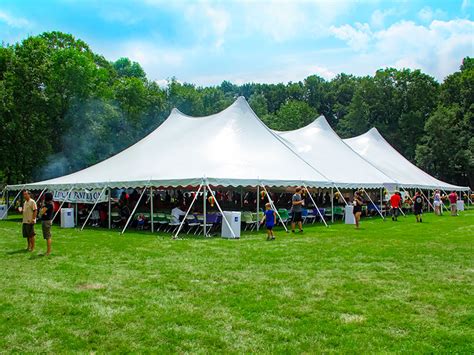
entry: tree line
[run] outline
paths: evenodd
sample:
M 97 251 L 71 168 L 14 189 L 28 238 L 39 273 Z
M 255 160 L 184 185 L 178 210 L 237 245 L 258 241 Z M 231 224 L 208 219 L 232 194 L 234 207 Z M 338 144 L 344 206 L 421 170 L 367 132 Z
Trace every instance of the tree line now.
M 1 44 L 0 49 L 0 184 L 13 184 L 54 177 L 79 170 L 104 159 L 126 148 L 158 127 L 175 107 L 186 114 L 196 116 L 213 114 L 227 107 L 239 96 L 244 96 L 256 113 L 270 128 L 278 130 L 292 130 L 307 125 L 322 113 L 337 133 L 344 138 L 362 134 L 372 127 L 377 127 L 384 137 L 404 156 L 434 176 L 453 183 L 474 186 L 474 58 L 463 58 L 459 71 L 450 75 L 441 83 L 419 70 L 385 68 L 370 76 L 360 77 L 342 73 L 329 81 L 313 74 L 302 81 L 276 84 L 254 83 L 236 85 L 226 81 L 217 86 L 202 87 L 171 78 L 165 88 L 148 79 L 140 64 L 125 58 L 112 62 L 91 50 L 87 43 L 69 34 L 58 32 L 48 32 L 37 36 L 31 36 L 16 44 Z

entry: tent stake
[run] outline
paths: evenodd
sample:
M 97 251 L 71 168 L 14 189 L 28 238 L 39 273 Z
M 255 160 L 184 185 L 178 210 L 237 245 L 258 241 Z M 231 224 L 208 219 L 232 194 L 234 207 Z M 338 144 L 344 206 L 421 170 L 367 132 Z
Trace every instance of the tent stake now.
M 50 222 L 54 222 L 54 221 L 56 217 L 59 213 L 62 208 L 62 207 L 66 201 L 69 197 L 72 190 L 73 190 L 74 186 L 68 191 L 68 192 L 65 198 L 60 205 L 59 209 L 58 210 L 53 217 L 52 221 Z
M 265 192 L 267 196 L 269 202 L 271 206 L 274 210 L 280 220 L 286 231 L 288 234 L 288 230 L 277 209 L 276 208 L 267 190 L 263 184 L 261 185 Z M 259 216 L 257 212 L 257 224 L 259 224 L 259 220 L 258 222 Z
M 104 187 L 96 200 L 94 204 L 85 221 L 81 228 L 81 232 L 83 230 L 96 206 L 101 197 L 104 192 L 106 188 L 107 187 Z
M 217 200 L 218 199 L 214 197 L 214 201 L 215 201 L 216 205 L 221 213 L 222 215 L 222 217 L 230 231 L 231 231 L 233 237 L 236 238 L 235 234 L 233 230 L 230 225 L 230 224 L 225 217 L 223 211 L 220 206 Z M 206 180 L 206 185 L 209 190 L 213 196 L 215 195 L 213 193 L 208 182 Z
M 148 185 L 147 185 L 142 192 L 139 198 L 139 199 L 134 207 L 134 208 L 127 221 L 126 224 L 121 232 L 122 236 L 123 235 L 129 224 L 141 200 L 148 187 Z
M 202 182 L 199 186 L 198 190 L 197 190 L 193 199 L 188 209 L 175 234 L 172 238 L 173 239 L 177 239 L 178 236 L 186 220 L 186 219 L 194 204 L 197 199 L 199 192 L 200 192 L 203 185 Z
M 327 228 L 328 226 L 316 203 L 307 187 L 305 183 L 303 181 L 303 185 L 309 196 L 319 215 L 324 223 Z

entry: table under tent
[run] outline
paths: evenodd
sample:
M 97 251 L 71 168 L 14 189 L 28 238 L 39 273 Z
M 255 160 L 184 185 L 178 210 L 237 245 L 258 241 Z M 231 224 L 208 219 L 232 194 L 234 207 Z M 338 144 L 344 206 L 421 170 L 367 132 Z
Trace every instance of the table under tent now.
M 348 206 L 353 189 L 363 190 L 373 210 L 383 218 L 383 191 L 408 186 L 400 184 L 397 173 L 383 169 L 338 137 L 324 118 L 320 117 L 306 128 L 288 132 L 276 132 L 269 129 L 256 115 L 243 97 L 239 97 L 231 106 L 216 114 L 204 117 L 190 117 L 174 109 L 162 125 L 137 143 L 110 158 L 75 173 L 44 181 L 7 186 L 6 191 L 37 190 L 40 196 L 46 191 L 62 191 L 64 195 L 58 211 L 78 193 L 94 191 L 97 197 L 93 205 L 83 217 L 83 228 L 94 213 L 97 205 L 107 214 L 107 225 L 110 229 L 114 223 L 113 199 L 112 194 L 125 189 L 134 189 L 134 205 L 122 227 L 123 234 L 138 212 L 147 213 L 152 232 L 163 217 L 163 213 L 155 209 L 159 207 L 156 197 L 176 190 L 187 195 L 186 214 L 180 223 L 170 230 L 177 236 L 186 222 L 193 218 L 202 228 L 203 235 L 207 235 L 208 217 L 229 226 L 229 221 L 223 217 L 222 200 L 216 197 L 221 192 L 236 194 L 252 193 L 256 196 L 255 203 L 245 207 L 253 209 L 252 219 L 244 218 L 253 224 L 258 221 L 264 200 L 272 205 L 285 229 L 286 214 L 282 216 L 286 206 L 279 204 L 279 199 L 274 198 L 277 194 L 290 196 L 295 187 L 302 187 L 312 214 L 309 220 L 318 219 L 326 224 L 325 217 L 333 219 L 341 207 L 334 204 L 335 197 L 339 198 L 343 206 Z M 318 205 L 316 196 L 322 193 L 330 198 L 329 214 Z M 208 215 L 207 210 L 211 201 L 217 212 Z M 149 207 L 148 212 L 140 211 L 142 204 Z M 203 207 L 197 214 L 193 211 L 199 204 Z M 426 188 L 417 182 L 412 186 Z M 378 203 L 374 202 L 376 194 L 380 198 Z M 467 188 L 455 187 L 460 190 Z

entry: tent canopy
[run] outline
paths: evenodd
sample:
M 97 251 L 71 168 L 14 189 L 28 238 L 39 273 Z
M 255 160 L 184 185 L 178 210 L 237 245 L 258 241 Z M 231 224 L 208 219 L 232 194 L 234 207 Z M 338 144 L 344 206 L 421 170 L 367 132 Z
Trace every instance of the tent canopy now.
M 163 186 L 170 187 L 198 185 L 204 180 L 213 185 L 232 186 L 254 186 L 262 184 L 270 186 L 297 186 L 303 183 L 315 187 L 325 187 L 333 185 L 286 145 L 269 129 L 258 118 L 243 97 L 239 97 L 231 106 L 216 114 L 204 117 L 190 117 L 174 109 L 163 124 L 143 139 L 121 152 L 95 165 L 68 175 L 40 182 L 23 185 L 12 185 L 7 188 L 11 190 L 23 188 L 38 189 L 48 188 L 57 189 L 110 187 L 115 188 L 154 186 Z
M 281 132 L 276 132 L 300 155 L 318 170 L 323 175 L 340 187 L 355 188 L 363 187 L 368 188 L 372 188 L 381 187 L 387 184 L 396 184 L 394 180 L 379 170 L 355 152 L 346 144 L 342 140 L 334 131 L 330 126 L 324 116 L 321 116 L 305 127 L 296 130 Z
M 399 185 L 408 188 L 414 188 L 418 187 L 432 189 L 455 190 L 467 190 L 470 188 L 448 184 L 433 177 L 416 166 L 409 161 L 388 143 L 375 127 L 361 135 L 344 140 L 351 148 L 387 175 L 393 177 Z

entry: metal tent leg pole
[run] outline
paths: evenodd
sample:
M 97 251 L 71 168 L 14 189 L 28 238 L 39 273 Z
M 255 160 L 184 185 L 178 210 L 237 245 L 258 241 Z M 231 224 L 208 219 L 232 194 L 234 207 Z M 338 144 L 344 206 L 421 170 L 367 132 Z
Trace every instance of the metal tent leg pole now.
M 106 187 L 104 187 L 96 200 L 93 206 L 86 219 L 81 228 L 81 232 L 87 223 L 98 202 L 102 196 L 103 194 L 106 189 Z
M 54 214 L 52 221 L 50 222 L 54 222 L 54 221 L 56 217 L 59 213 L 62 208 L 62 207 L 66 201 L 69 197 L 72 190 L 73 190 L 74 186 L 68 191 L 68 194 L 67 194 L 65 199 L 64 199 L 55 215 Z
M 319 215 L 326 227 L 328 227 L 328 226 L 316 203 L 308 189 L 306 185 L 306 184 L 303 183 L 303 185 L 309 196 Z
M 235 234 L 233 230 L 230 225 L 230 224 L 225 217 L 223 211 L 220 206 L 216 197 L 214 200 L 218 208 L 222 215 L 222 217 L 230 231 L 231 231 L 233 237 L 236 238 Z M 212 191 L 208 182 L 206 182 L 206 185 L 209 190 L 211 193 L 212 195 Z
M 197 199 L 198 195 L 202 188 L 203 184 L 201 183 L 199 186 L 198 190 L 197 190 L 191 203 L 188 209 L 175 234 L 173 237 L 173 239 L 177 239 L 178 236 L 186 220 L 186 219 L 194 204 Z
M 380 212 L 384 211 L 383 210 L 383 188 L 380 188 Z
M 334 196 L 333 187 L 331 187 L 331 222 L 334 223 Z
M 42 196 L 46 190 L 48 188 L 44 188 L 41 192 L 39 196 L 36 201 L 37 202 L 39 202 Z
M 150 207 L 151 227 L 151 231 L 153 234 L 154 230 L 154 218 L 153 214 L 154 210 L 153 205 L 153 187 L 150 187 Z
M 203 186 L 203 234 L 205 238 L 207 235 L 207 190 L 206 186 Z
M 259 231 L 260 224 L 259 221 L 259 209 L 260 209 L 259 205 L 260 197 L 260 186 L 258 185 L 257 184 L 256 202 L 256 230 Z
M 370 197 L 370 196 L 364 188 L 363 190 L 364 192 L 374 207 L 376 207 L 375 203 L 373 201 Z M 385 218 L 382 213 L 380 209 L 379 211 L 377 208 L 377 211 L 383 220 L 385 220 Z
M 138 207 L 141 200 L 148 187 L 148 185 L 147 185 L 142 192 L 139 198 L 139 199 L 134 207 L 134 208 L 127 221 L 126 224 L 121 232 L 122 236 L 123 235 L 127 228 L 131 220 L 132 219 L 135 212 Z
M 423 192 L 420 188 L 418 188 L 423 197 L 424 197 L 428 204 L 428 212 L 430 212 L 430 208 L 429 210 L 430 207 L 433 208 L 434 211 L 434 208 L 430 201 Z
M 343 195 L 337 186 L 334 186 L 339 193 L 339 194 L 343 200 L 345 204 L 345 205 L 349 205 L 348 204 Z
M 445 205 L 443 201 L 441 201 L 442 206 L 444 207 L 447 213 L 451 213 L 450 212 L 446 206 Z M 440 190 L 444 192 L 447 197 L 448 195 L 444 189 L 442 189 Z
M 112 189 L 108 188 L 108 229 L 111 229 L 111 190 Z
M 281 222 L 284 227 L 285 230 L 288 234 L 288 230 L 286 226 L 286 225 L 282 219 L 271 198 L 267 190 L 263 184 L 262 183 L 262 188 L 263 188 L 267 196 L 269 202 L 277 215 Z M 258 219 L 258 212 L 257 214 L 257 221 Z M 259 224 L 258 221 L 257 224 Z
M 25 185 L 22 187 L 23 188 L 19 190 L 12 202 L 11 205 L 10 204 L 7 208 L 6 214 L 8 211 L 11 207 L 12 205 L 13 207 L 17 199 L 23 190 L 23 189 Z

